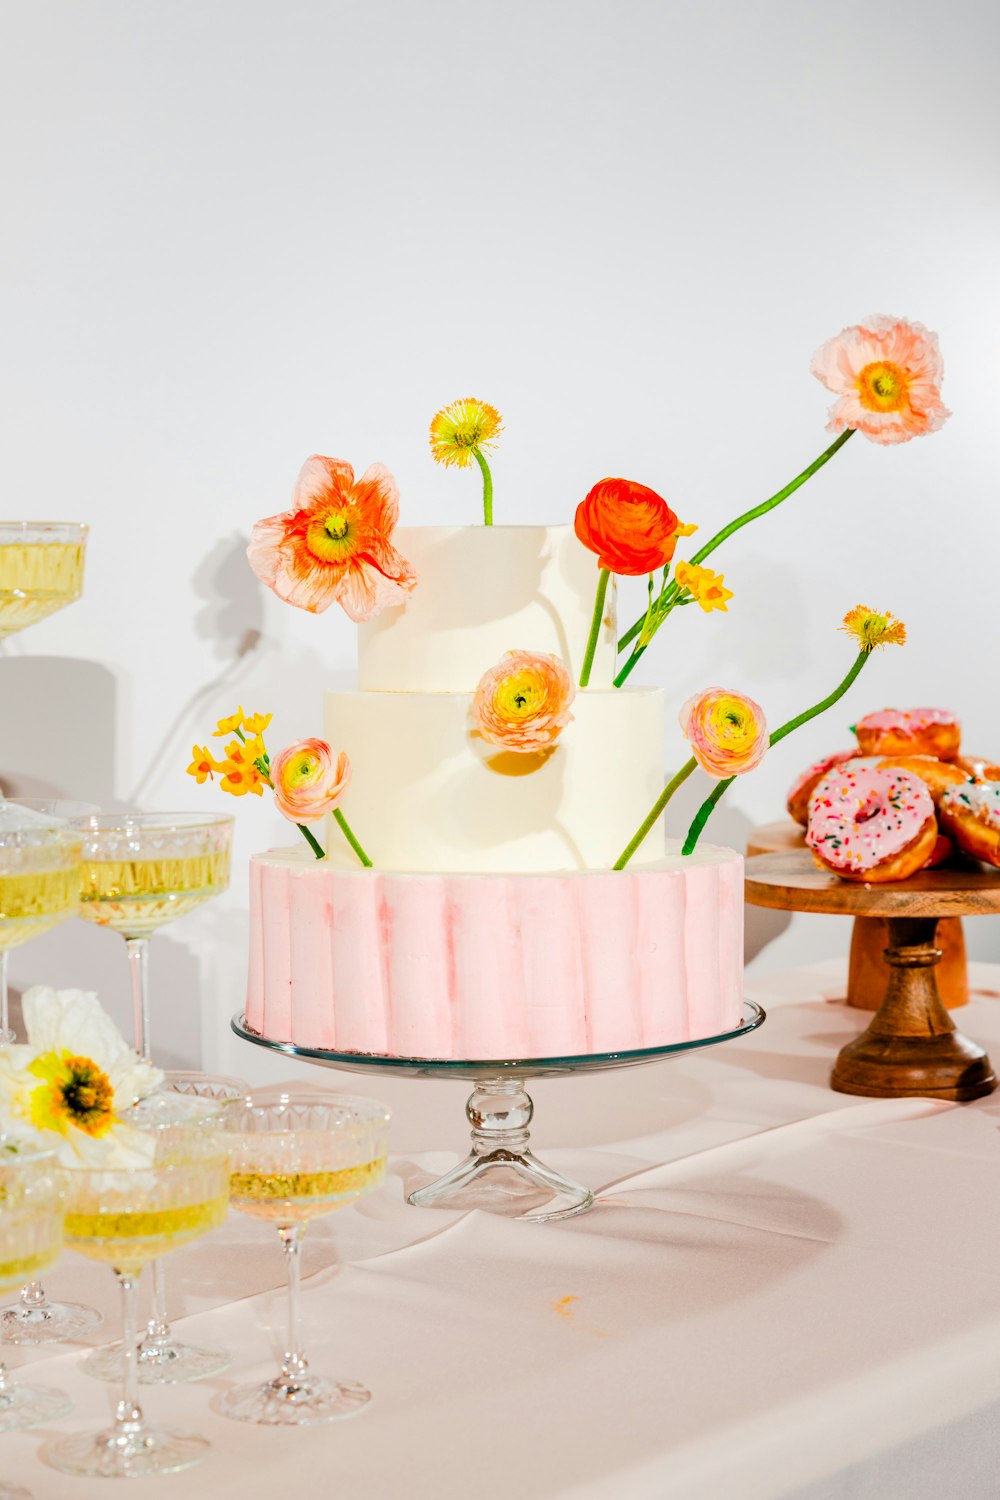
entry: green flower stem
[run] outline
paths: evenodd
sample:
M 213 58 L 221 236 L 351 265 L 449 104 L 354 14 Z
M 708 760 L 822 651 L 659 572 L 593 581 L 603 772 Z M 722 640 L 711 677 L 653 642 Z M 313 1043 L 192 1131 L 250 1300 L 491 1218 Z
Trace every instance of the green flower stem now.
M 313 852 L 316 858 L 320 859 L 324 857 L 324 850 L 310 830 L 306 825 L 300 824 L 295 825 L 306 840 Z
M 593 616 L 579 683 L 581 688 L 588 686 L 600 632 L 610 574 L 609 570 L 600 568 Z
M 845 429 L 825 451 L 786 486 L 764 502 L 742 514 L 729 523 L 694 554 L 690 561 L 691 565 L 698 565 L 729 537 L 744 526 L 778 506 L 798 489 L 833 457 L 852 435 L 854 429 Z M 644 621 L 645 616 L 634 624 L 619 640 L 618 648 L 621 652 L 640 634 Z M 674 582 L 669 585 L 662 601 L 666 605 L 678 590 Z
M 846 693 L 871 655 L 870 651 L 862 650 L 844 679 L 832 693 L 818 703 L 782 725 L 769 736 L 769 746 L 773 746 L 803 724 L 823 713 Z M 682 855 L 690 855 L 694 850 L 706 823 L 723 795 L 735 778 L 731 777 L 719 782 L 699 809 L 690 827 L 682 849 Z
M 613 866 L 613 870 L 622 870 L 642 843 L 661 815 L 677 789 L 683 784 L 696 768 L 697 761 L 692 756 L 667 784 L 648 814 Z
M 475 447 L 472 452 L 481 470 L 483 478 L 483 492 L 484 522 L 488 527 L 493 525 L 493 486 L 491 473 L 486 460 L 479 448 Z
M 334 808 L 333 816 L 348 842 L 364 867 L 372 869 L 372 862 L 358 841 L 340 808 Z

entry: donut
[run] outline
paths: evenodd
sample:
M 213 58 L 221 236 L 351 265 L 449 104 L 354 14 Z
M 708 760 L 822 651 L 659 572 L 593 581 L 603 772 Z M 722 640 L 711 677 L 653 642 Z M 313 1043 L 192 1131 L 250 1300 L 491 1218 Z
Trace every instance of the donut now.
M 808 826 L 808 806 L 811 795 L 816 785 L 828 771 L 835 766 L 852 759 L 858 755 L 856 749 L 835 752 L 812 764 L 797 778 L 788 792 L 786 804 L 788 813 L 793 819 L 804 827 Z
M 961 755 L 956 757 L 954 763 L 963 769 L 974 779 L 991 781 L 1000 780 L 1000 764 L 993 762 L 988 758 L 971 755 Z
M 940 798 L 949 787 L 964 784 L 970 779 L 968 773 L 953 762 L 940 760 L 930 756 L 911 755 L 891 757 L 880 761 L 879 766 L 885 769 L 895 768 L 910 772 L 919 777 L 927 787 L 936 805 Z
M 819 865 L 848 880 L 876 883 L 902 880 L 922 869 L 933 855 L 939 833 L 933 803 L 925 783 L 910 772 L 894 768 L 852 767 L 849 763 L 829 773 L 818 784 L 811 799 L 806 841 Z
M 1000 782 L 985 780 L 948 788 L 941 800 L 940 811 L 942 826 L 964 852 L 1000 868 Z
M 934 868 L 944 863 L 953 855 L 955 847 L 953 840 L 949 837 L 939 832 L 933 849 L 930 856 L 926 862 L 924 868 Z
M 907 710 L 885 710 L 867 715 L 856 725 L 855 729 L 862 754 L 887 756 L 908 755 L 928 755 L 944 760 L 954 759 L 960 747 L 960 726 L 954 714 L 944 709 L 918 708 Z

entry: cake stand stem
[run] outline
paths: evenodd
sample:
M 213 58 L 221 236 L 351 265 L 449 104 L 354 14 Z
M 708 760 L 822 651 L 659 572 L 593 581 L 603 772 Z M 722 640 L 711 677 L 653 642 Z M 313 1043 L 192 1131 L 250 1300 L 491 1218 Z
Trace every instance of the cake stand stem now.
M 841 1051 L 831 1077 L 831 1086 L 841 1092 L 881 1097 L 922 1096 L 966 1102 L 989 1093 L 997 1086 L 992 1066 L 984 1050 L 960 1034 L 942 1002 L 934 973 L 942 954 L 935 942 L 938 918 L 932 916 L 888 917 L 889 944 L 884 955 L 889 968 L 889 980 L 882 1004 L 865 1032 Z
M 471 1149 L 468 1156 L 442 1177 L 411 1193 L 408 1201 L 416 1207 L 436 1207 L 459 1211 L 476 1208 L 539 1223 L 572 1216 L 588 1209 L 594 1200 L 590 1190 L 566 1179 L 538 1160 L 529 1149 L 529 1128 L 534 1106 L 519 1077 L 502 1076 L 480 1080 L 467 1102 L 466 1113 L 471 1126 Z

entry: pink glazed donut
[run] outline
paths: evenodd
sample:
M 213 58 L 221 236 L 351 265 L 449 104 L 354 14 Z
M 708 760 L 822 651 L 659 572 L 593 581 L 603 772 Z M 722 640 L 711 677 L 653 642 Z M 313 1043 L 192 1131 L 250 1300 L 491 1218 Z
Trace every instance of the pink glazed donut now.
M 933 801 L 925 784 L 913 773 L 894 768 L 856 767 L 849 764 L 828 774 L 816 787 L 811 800 L 806 842 L 820 865 L 847 880 L 879 883 L 903 880 L 924 867 L 933 854 L 938 833 Z
M 855 728 L 862 755 L 870 756 L 928 755 L 943 760 L 952 760 L 959 751 L 961 735 L 959 722 L 951 711 L 932 708 L 918 708 L 906 710 L 889 709 L 866 715 Z
M 810 798 L 814 789 L 821 779 L 834 767 L 857 757 L 858 753 L 857 748 L 835 752 L 811 765 L 796 778 L 787 795 L 787 811 L 793 819 L 804 827 L 808 827 L 808 811 Z

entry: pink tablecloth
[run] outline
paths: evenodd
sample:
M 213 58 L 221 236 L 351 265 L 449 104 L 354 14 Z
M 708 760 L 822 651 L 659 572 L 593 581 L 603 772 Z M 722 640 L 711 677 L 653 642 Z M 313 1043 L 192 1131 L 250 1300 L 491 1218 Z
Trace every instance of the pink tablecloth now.
M 315 1368 L 365 1380 L 377 1397 L 363 1416 L 328 1428 L 277 1432 L 225 1422 L 207 1403 L 231 1378 L 146 1392 L 148 1415 L 209 1435 L 215 1450 L 202 1468 L 129 1486 L 135 1498 L 328 1495 L 360 1500 L 542 1500 L 542 1496 L 582 1500 L 923 1500 L 926 1495 L 997 1496 L 995 1416 L 1000 1392 L 1000 1097 L 962 1108 L 925 1101 L 864 1101 L 830 1093 L 825 1082 L 836 1050 L 866 1019 L 827 998 L 841 987 L 828 967 L 753 985 L 770 1018 L 755 1036 L 625 1074 L 538 1084 L 535 1146 L 545 1158 L 600 1190 L 594 1211 L 562 1225 L 532 1226 L 477 1213 L 461 1216 L 405 1207 L 404 1192 L 455 1153 L 412 1154 L 422 1098 L 447 1099 L 453 1111 L 441 1148 L 461 1146 L 464 1085 L 385 1080 L 380 1087 L 329 1072 L 322 1081 L 386 1096 L 395 1108 L 401 1154 L 383 1191 L 311 1230 L 304 1301 L 309 1356 Z M 229 1344 L 239 1373 L 268 1374 L 282 1340 L 281 1256 L 266 1227 L 232 1216 L 225 1231 L 169 1259 L 171 1292 L 185 1337 Z M 109 1391 L 78 1372 L 79 1350 L 43 1354 L 11 1350 L 12 1366 L 73 1393 L 77 1408 L 59 1429 L 97 1425 L 109 1413 Z M 47 1500 L 103 1495 L 103 1483 L 66 1479 L 38 1463 L 39 1432 L 0 1437 L 0 1476 Z M 1000 968 L 974 967 L 979 994 L 959 1016 L 962 1027 L 1000 1056 Z M 51 1279 L 52 1292 L 87 1298 L 115 1311 L 110 1273 L 67 1254 Z

